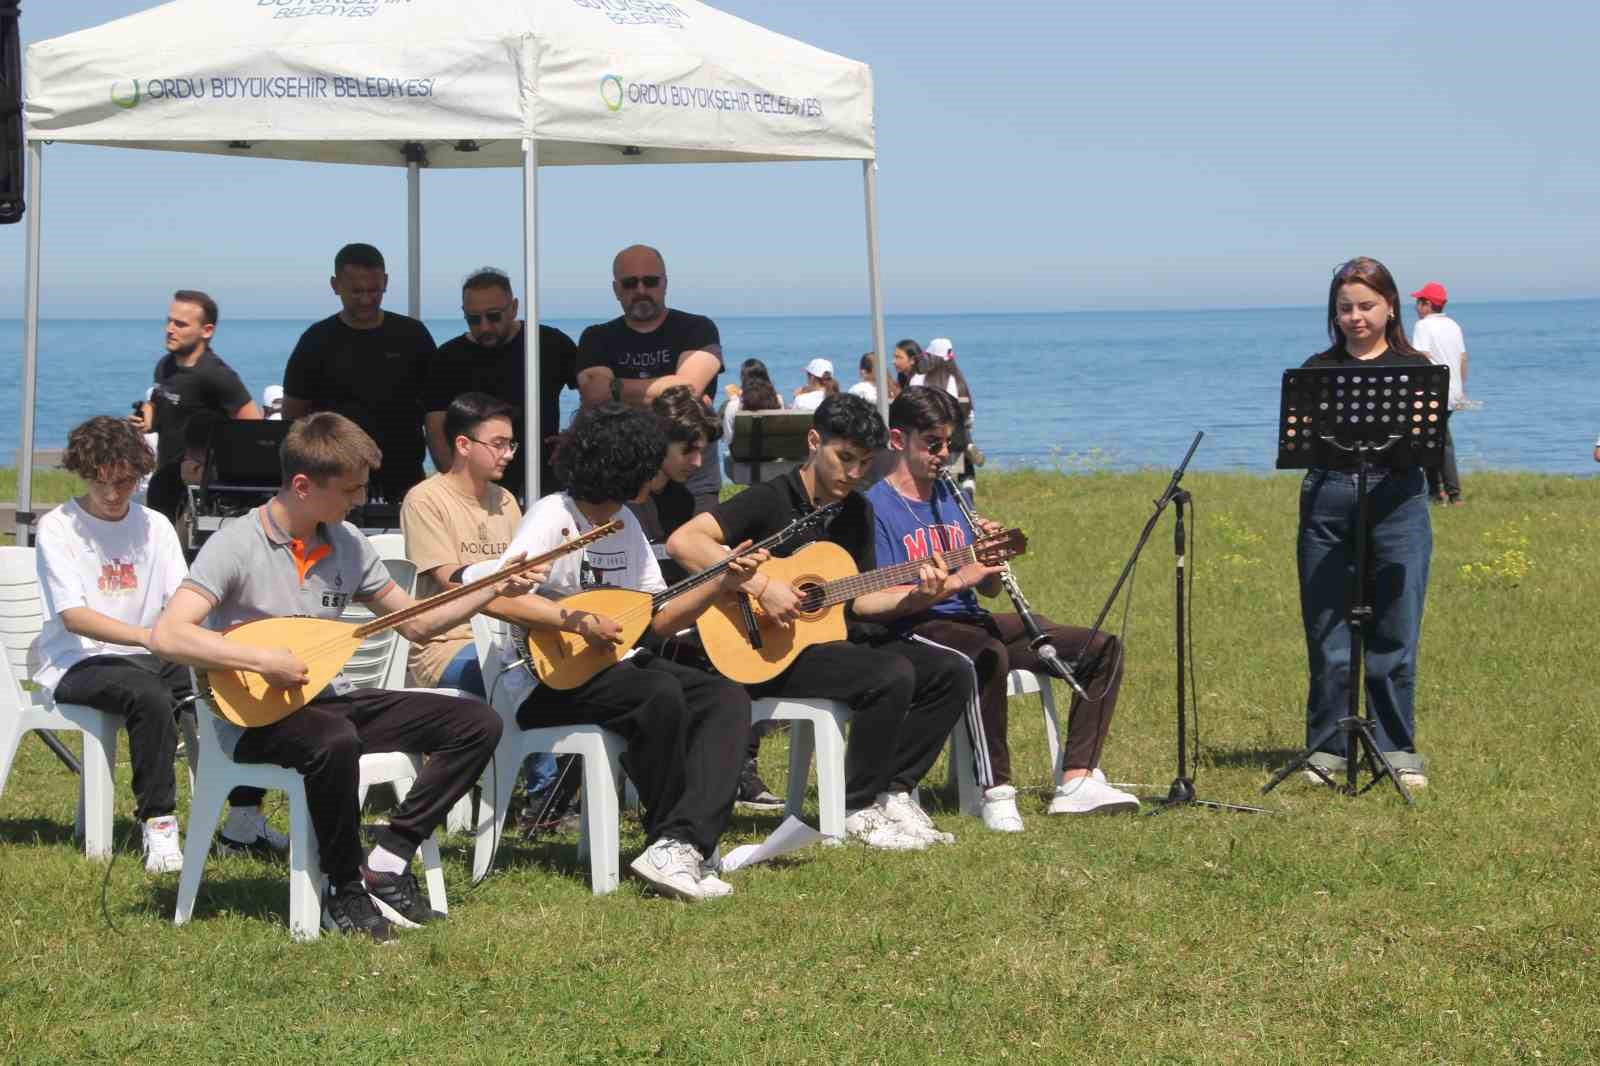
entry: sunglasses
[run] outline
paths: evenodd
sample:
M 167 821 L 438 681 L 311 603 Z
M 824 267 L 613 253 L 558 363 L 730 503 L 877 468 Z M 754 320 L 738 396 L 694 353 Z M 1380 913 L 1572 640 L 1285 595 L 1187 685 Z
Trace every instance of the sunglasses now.
M 467 324 L 472 327 L 476 327 L 482 319 L 491 324 L 500 324 L 506 313 L 506 309 L 502 308 L 498 310 L 487 311 L 480 314 L 472 313 L 464 313 L 463 316 Z
M 922 437 L 923 448 L 931 455 L 937 455 L 950 449 L 952 445 L 951 438 L 929 437 Z
M 642 286 L 646 288 L 656 288 L 663 282 L 663 275 L 651 275 L 631 276 L 617 278 L 618 285 L 625 290 L 631 290 Z

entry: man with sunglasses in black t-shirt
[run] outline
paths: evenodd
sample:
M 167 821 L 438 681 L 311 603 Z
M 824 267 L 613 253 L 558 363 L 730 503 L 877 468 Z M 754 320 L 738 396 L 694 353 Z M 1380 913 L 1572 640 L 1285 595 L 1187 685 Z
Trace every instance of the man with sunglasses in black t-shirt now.
M 580 337 L 577 383 L 585 408 L 615 399 L 640 408 L 648 407 L 660 393 L 676 385 L 688 385 L 710 408 L 723 364 L 719 330 L 710 318 L 666 307 L 667 274 L 661 252 L 645 245 L 633 245 L 619 252 L 613 262 L 613 292 L 624 313 L 616 319 L 588 327 Z M 719 450 L 714 443 L 707 447 L 704 465 L 686 484 L 696 500 L 696 514 L 717 505 L 721 485 Z
M 441 345 L 428 367 L 424 391 L 425 423 L 429 448 L 436 470 L 449 471 L 455 454 L 443 430 L 447 410 L 455 397 L 470 392 L 486 393 L 513 407 L 513 436 L 523 445 L 513 456 L 500 483 L 525 504 L 525 457 L 530 449 L 525 420 L 526 335 L 507 273 L 487 266 L 471 274 L 463 284 L 462 309 L 468 332 Z M 561 430 L 559 406 L 562 388 L 577 388 L 576 369 L 579 350 L 567 334 L 551 326 L 539 325 L 539 433 L 546 443 L 541 449 L 540 494 L 548 494 L 558 489 L 550 462 L 554 438 Z

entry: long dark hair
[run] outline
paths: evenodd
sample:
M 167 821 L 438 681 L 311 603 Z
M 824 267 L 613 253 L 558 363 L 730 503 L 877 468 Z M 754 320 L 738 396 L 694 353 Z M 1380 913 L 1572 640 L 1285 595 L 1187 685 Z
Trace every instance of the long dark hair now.
M 783 405 L 772 382 L 766 365 L 760 359 L 748 358 L 742 363 L 740 371 L 740 411 L 781 410 Z
M 1399 354 L 1420 355 L 1408 339 L 1404 328 L 1397 286 L 1389 270 L 1378 260 L 1368 257 L 1356 257 L 1340 265 L 1335 271 L 1330 283 L 1327 306 L 1327 328 L 1331 347 L 1320 353 L 1318 357 L 1337 357 L 1345 353 L 1346 338 L 1338 324 L 1337 302 L 1339 290 L 1347 284 L 1360 283 L 1378 293 L 1390 306 L 1392 313 L 1385 326 L 1385 338 L 1389 348 Z
M 918 343 L 910 338 L 898 342 L 895 346 L 897 350 L 905 353 L 911 364 L 911 369 L 909 373 L 903 372 L 897 375 L 899 385 L 901 389 L 908 387 L 912 376 L 919 374 L 925 374 L 929 368 L 929 360 Z
M 948 383 L 954 381 L 957 391 L 956 396 L 965 402 L 964 406 L 969 417 L 975 409 L 969 386 L 960 368 L 953 359 L 935 359 L 932 366 L 925 372 L 923 384 L 948 393 Z

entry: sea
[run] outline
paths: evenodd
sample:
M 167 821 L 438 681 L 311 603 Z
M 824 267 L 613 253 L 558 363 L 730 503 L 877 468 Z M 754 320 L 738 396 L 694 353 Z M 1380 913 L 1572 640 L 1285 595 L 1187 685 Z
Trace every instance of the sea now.
M 890 315 L 887 341 L 950 337 L 975 399 L 975 437 L 993 467 L 1086 470 L 1169 469 L 1178 463 L 1198 430 L 1205 433 L 1190 469 L 1263 472 L 1274 469 L 1280 374 L 1326 345 L 1323 308 L 986 314 Z M 1451 419 L 1460 467 L 1465 471 L 1492 469 L 1588 476 L 1600 469 L 1591 456 L 1600 425 L 1600 395 L 1590 380 L 1600 349 L 1600 300 L 1451 304 L 1450 312 L 1464 330 L 1469 354 L 1468 398 L 1482 405 Z M 71 426 L 94 414 L 126 414 L 143 397 L 162 347 L 162 319 L 44 320 L 40 326 L 36 448 L 61 448 Z M 752 355 L 765 361 L 779 389 L 787 394 L 804 382 L 803 366 L 813 357 L 830 358 L 842 383 L 855 382 L 860 355 L 872 347 L 869 316 L 716 316 L 730 373 L 721 382 L 735 381 L 739 362 Z M 259 399 L 264 386 L 280 382 L 283 366 L 307 320 L 223 318 L 213 346 Z M 9 378 L 0 390 L 1 465 L 13 465 L 20 439 L 22 321 L 0 319 L 0 362 Z M 440 342 L 463 331 L 459 319 L 427 319 L 427 325 Z M 576 339 L 590 320 L 550 319 Z M 567 393 L 563 417 L 570 414 L 576 395 Z

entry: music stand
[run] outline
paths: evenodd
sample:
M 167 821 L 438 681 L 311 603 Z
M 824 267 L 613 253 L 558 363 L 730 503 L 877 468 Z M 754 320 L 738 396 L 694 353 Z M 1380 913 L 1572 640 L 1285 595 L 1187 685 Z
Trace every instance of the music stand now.
M 1409 805 L 1413 798 L 1376 742 L 1373 722 L 1364 701 L 1364 628 L 1374 615 L 1367 598 L 1368 473 L 1375 460 L 1392 469 L 1438 466 L 1442 460 L 1444 415 L 1448 409 L 1449 370 L 1443 366 L 1350 366 L 1285 370 L 1280 401 L 1278 469 L 1304 469 L 1332 466 L 1337 458 L 1353 454 L 1356 458 L 1358 499 L 1353 572 L 1347 617 L 1351 632 L 1348 713 L 1275 773 L 1261 792 L 1265 795 L 1295 771 L 1307 767 L 1330 786 L 1339 787 L 1328 773 L 1309 760 L 1336 732 L 1345 735 L 1346 779 L 1343 790 L 1352 795 L 1365 792 L 1387 777 Z M 1364 756 L 1374 777 L 1364 787 L 1356 787 L 1359 760 Z

